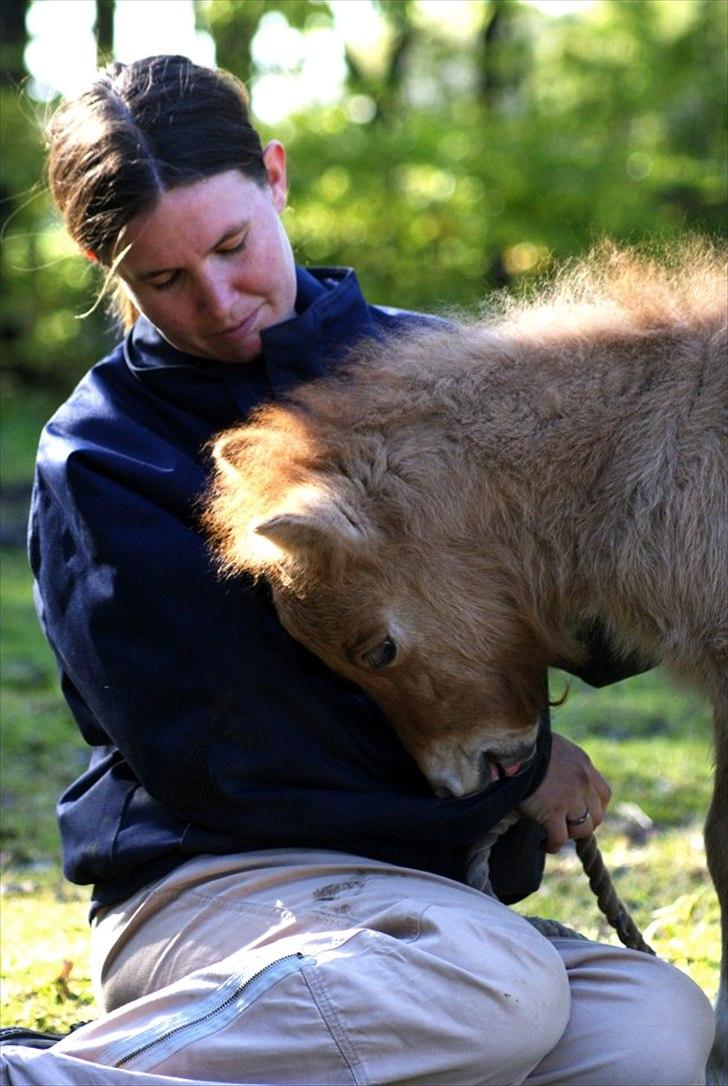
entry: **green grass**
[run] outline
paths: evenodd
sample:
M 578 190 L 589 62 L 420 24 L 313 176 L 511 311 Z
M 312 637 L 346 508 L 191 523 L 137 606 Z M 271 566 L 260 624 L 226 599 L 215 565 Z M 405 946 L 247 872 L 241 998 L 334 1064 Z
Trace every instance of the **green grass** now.
M 55 663 L 39 630 L 31 599 L 31 582 L 24 553 L 8 549 L 0 553 L 2 639 L 0 643 L 0 786 L 2 801 L 0 824 L 0 861 L 2 868 L 0 967 L 0 1022 L 4 1025 L 19 1023 L 42 1029 L 65 1029 L 77 1020 L 93 1017 L 88 960 L 87 890 L 63 882 L 59 862 L 60 846 L 54 811 L 57 795 L 85 766 L 88 756 L 59 691 Z
M 58 857 L 59 843 L 54 814 L 55 800 L 60 792 L 85 766 L 88 754 L 59 692 L 55 662 L 39 630 L 30 595 L 30 578 L 24 553 L 15 551 L 3 551 L 0 560 L 0 575 L 2 579 L 2 602 L 0 606 L 3 634 L 0 644 L 0 695 L 2 750 L 0 777 L 2 781 L 2 822 L 0 830 L 3 849 L 11 855 L 14 863 L 47 862 Z
M 659 954 L 691 975 L 713 999 L 717 991 L 720 950 L 718 903 L 706 869 L 701 828 L 712 792 L 711 715 L 707 705 L 696 695 L 674 687 L 664 674 L 657 671 L 596 691 L 566 675 L 553 674 L 551 692 L 558 695 L 568 681 L 570 691 L 566 704 L 552 713 L 553 728 L 583 746 L 613 787 L 612 803 L 596 837 L 619 894 L 650 943 Z M 518 912 L 555 918 L 588 936 L 617 944 L 619 940 L 599 912 L 572 846 L 567 846 L 559 855 L 547 859 L 547 876 L 539 892 L 517 906 Z M 635 803 L 654 824 L 641 834 L 623 805 Z
M 87 891 L 63 883 L 54 863 L 53 870 L 9 871 L 5 873 L 2 915 L 2 1010 L 1 1021 L 3 1026 L 19 1024 L 38 1029 L 64 1032 L 76 1023 L 96 1017 L 98 1013 L 91 988 L 89 960 L 89 932 L 87 920 Z
M 22 553 L 6 550 L 2 555 L 2 750 L 2 864 L 4 871 L 2 907 L 1 1023 L 60 1029 L 96 1015 L 90 983 L 87 913 L 88 890 L 63 883 L 59 867 L 59 845 L 53 812 L 57 796 L 85 765 L 86 753 L 59 692 L 53 659 L 38 629 L 31 601 L 30 577 Z M 660 673 L 652 673 L 601 691 L 592 691 L 573 679 L 567 704 L 554 712 L 555 728 L 583 745 L 613 786 L 612 814 L 599 831 L 600 844 L 620 894 L 658 952 L 694 977 L 712 998 L 716 991 L 719 947 L 717 903 L 705 871 L 700 828 L 711 790 L 709 713 L 696 697 L 673 689 Z M 520 912 L 553 917 L 589 935 L 616 942 L 616 937 L 599 918 L 597 906 L 573 852 L 568 850 L 548 860 L 543 889 L 518 906 Z M 637 839 L 620 813 L 620 803 L 638 804 L 655 824 L 645 840 Z M 555 675 L 551 690 L 558 695 L 566 678 Z

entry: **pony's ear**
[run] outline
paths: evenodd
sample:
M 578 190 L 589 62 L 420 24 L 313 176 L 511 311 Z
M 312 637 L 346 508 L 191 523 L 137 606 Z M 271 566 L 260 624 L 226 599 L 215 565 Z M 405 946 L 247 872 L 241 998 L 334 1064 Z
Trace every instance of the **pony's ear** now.
M 328 487 L 313 483 L 292 488 L 275 514 L 255 525 L 255 533 L 270 541 L 290 559 L 326 558 L 337 552 L 356 550 L 364 547 L 372 540 L 373 531 L 366 517 L 349 503 L 343 494 L 337 494 Z
M 216 470 L 221 478 L 228 482 L 237 483 L 240 475 L 242 458 L 250 451 L 251 443 L 245 438 L 246 430 L 242 427 L 221 434 L 215 441 L 211 448 L 211 455 Z
M 371 542 L 376 533 L 363 509 L 353 486 L 343 475 L 330 475 L 311 466 L 307 435 L 282 424 L 278 427 L 243 426 L 219 436 L 212 451 L 215 468 L 213 486 L 202 518 L 224 570 L 276 576 L 289 576 L 294 570 L 326 564 Z

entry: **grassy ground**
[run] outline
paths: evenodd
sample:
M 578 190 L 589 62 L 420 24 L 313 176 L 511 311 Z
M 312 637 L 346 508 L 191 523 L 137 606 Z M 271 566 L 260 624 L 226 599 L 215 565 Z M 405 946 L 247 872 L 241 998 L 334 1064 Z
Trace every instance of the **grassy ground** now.
M 30 597 L 30 581 L 23 552 L 6 549 L 1 556 L 3 637 L 0 643 L 0 733 L 2 752 L 0 775 L 2 802 L 0 825 L 0 860 L 2 868 L 0 963 L 1 1025 L 20 1023 L 40 1028 L 62 1028 L 94 1014 L 80 1005 L 91 1002 L 88 962 L 87 891 L 63 882 L 59 864 L 59 840 L 54 817 L 55 800 L 62 789 L 78 774 L 87 761 L 83 746 L 58 690 L 54 662 L 39 632 Z
M 87 890 L 63 883 L 59 867 L 59 846 L 53 811 L 56 796 L 83 768 L 87 756 L 60 696 L 53 661 L 36 625 L 24 555 L 15 549 L 2 551 L 2 825 L 2 1023 L 60 1029 L 96 1014 L 90 989 L 86 916 Z M 689 973 L 712 998 L 716 991 L 719 948 L 717 904 L 705 871 L 700 825 L 711 794 L 709 711 L 694 696 L 674 690 L 658 672 L 600 691 L 592 691 L 573 680 L 567 704 L 554 712 L 555 728 L 583 745 L 613 786 L 612 812 L 599 833 L 600 844 L 621 895 L 657 952 Z M 572 850 L 548 860 L 544 888 L 517 908 L 523 913 L 554 917 L 590 935 L 617 942 L 600 919 L 595 902 Z M 558 694 L 564 679 L 556 675 L 551 689 Z
M 691 975 L 713 999 L 717 991 L 720 948 L 718 903 L 706 870 L 701 827 L 712 790 L 709 712 L 697 697 L 675 689 L 663 674 L 654 672 L 597 692 L 572 680 L 569 701 L 553 714 L 554 728 L 582 745 L 610 782 L 614 793 L 607 817 L 597 833 L 600 848 L 620 895 L 656 953 Z M 599 912 L 573 848 L 567 846 L 558 856 L 547 859 L 547 875 L 540 891 L 516 907 L 520 912 L 556 918 L 589 936 L 613 943 L 619 942 Z M 561 677 L 555 677 L 551 690 L 558 691 Z

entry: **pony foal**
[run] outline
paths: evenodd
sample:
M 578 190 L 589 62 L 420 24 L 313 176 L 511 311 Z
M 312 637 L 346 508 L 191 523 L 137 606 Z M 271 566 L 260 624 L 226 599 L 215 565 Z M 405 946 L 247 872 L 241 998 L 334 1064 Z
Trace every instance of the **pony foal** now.
M 728 771 L 726 474 L 726 276 L 722 258 L 707 245 L 691 243 L 663 264 L 608 247 L 577 266 L 529 304 L 510 303 L 493 321 L 425 328 L 358 347 L 342 370 L 298 390 L 285 405 L 266 406 L 247 423 L 220 436 L 214 448 L 215 474 L 204 517 L 223 569 L 267 578 L 283 626 L 334 669 L 355 681 L 378 702 L 437 793 L 462 796 L 516 770 L 531 754 L 544 698 L 545 667 L 580 668 L 585 630 L 598 620 L 618 650 L 662 663 L 710 697 L 715 711 L 716 781 L 706 828 L 707 861 L 721 901 L 724 954 L 714 1075 L 726 1076 L 726 967 Z

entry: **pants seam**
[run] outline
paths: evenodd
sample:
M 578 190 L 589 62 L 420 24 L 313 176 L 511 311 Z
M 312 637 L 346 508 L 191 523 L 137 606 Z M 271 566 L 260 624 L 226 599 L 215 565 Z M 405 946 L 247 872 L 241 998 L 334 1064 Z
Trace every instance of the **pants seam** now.
M 320 1015 L 352 1077 L 353 1082 L 358 1086 L 367 1086 L 369 1079 L 346 1028 L 332 1005 L 316 967 L 306 967 L 300 972 Z

